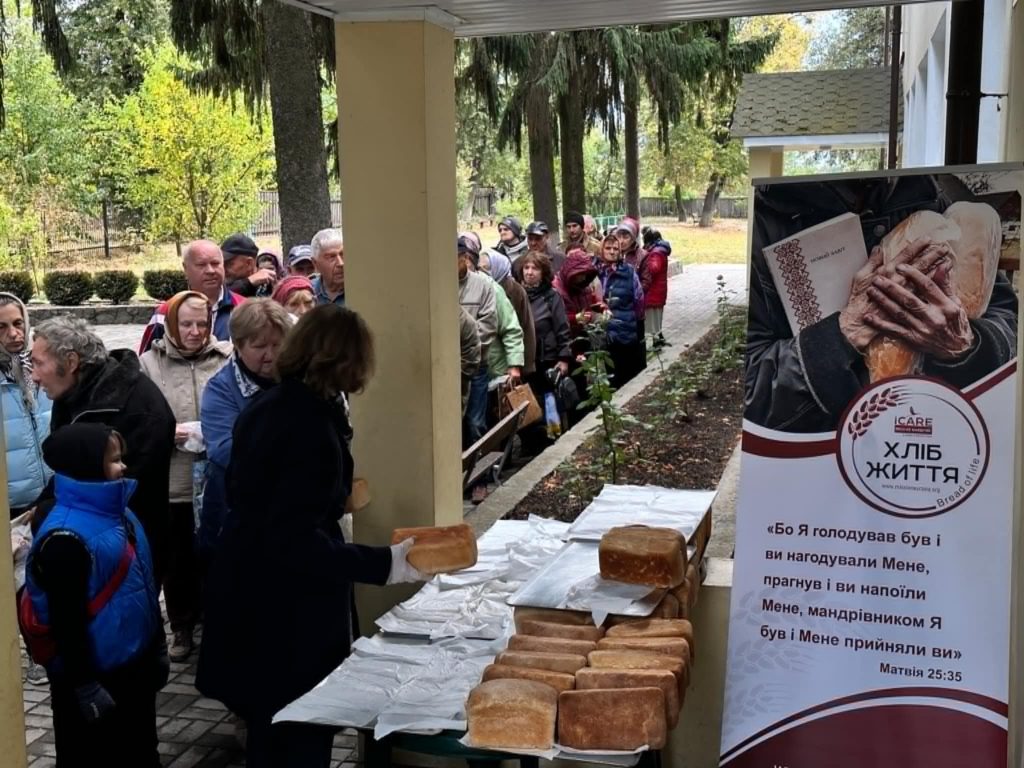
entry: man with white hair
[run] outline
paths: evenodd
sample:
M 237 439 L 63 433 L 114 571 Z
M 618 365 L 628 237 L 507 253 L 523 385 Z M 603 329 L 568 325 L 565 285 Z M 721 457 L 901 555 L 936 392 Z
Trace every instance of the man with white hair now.
M 213 309 L 211 319 L 214 337 L 222 341 L 230 340 L 229 323 L 231 311 L 245 300 L 243 296 L 231 291 L 226 285 L 226 279 L 223 254 L 218 244 L 208 240 L 197 240 L 187 244 L 183 251 L 183 268 L 189 290 L 201 293 L 207 297 Z M 164 326 L 168 305 L 164 302 L 159 305 L 145 328 L 139 351 L 140 355 L 148 351 L 154 341 L 164 336 Z
M 314 264 L 318 274 L 312 278 L 315 297 L 318 305 L 334 304 L 345 306 L 344 246 L 341 229 L 328 228 L 317 232 L 313 237 L 310 245 Z
M 69 316 L 59 316 L 40 323 L 35 329 L 32 351 L 32 380 L 53 400 L 51 432 L 73 423 L 101 423 L 122 434 L 126 448 L 123 458 L 127 477 L 137 480 L 137 486 L 128 503 L 144 528 L 152 551 L 155 578 L 158 589 L 162 579 L 169 508 L 169 481 L 170 461 L 174 448 L 176 420 L 164 396 L 154 382 L 142 374 L 139 359 L 131 350 L 123 349 L 108 353 L 102 341 L 83 320 Z M 48 489 L 40 500 L 45 502 L 53 493 Z

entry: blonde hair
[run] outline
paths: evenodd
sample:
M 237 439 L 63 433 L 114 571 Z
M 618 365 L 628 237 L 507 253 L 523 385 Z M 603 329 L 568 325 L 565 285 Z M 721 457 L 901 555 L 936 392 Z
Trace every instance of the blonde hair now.
M 250 341 L 267 329 L 277 330 L 282 336 L 286 336 L 292 325 L 289 315 L 280 305 L 269 298 L 255 298 L 247 300 L 232 311 L 229 326 L 232 342 L 237 347 Z

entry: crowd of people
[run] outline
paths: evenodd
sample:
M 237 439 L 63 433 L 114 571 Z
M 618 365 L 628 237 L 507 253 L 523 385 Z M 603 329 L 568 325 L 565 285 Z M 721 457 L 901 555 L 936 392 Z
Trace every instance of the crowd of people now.
M 524 227 L 515 217 L 506 217 L 498 224 L 499 241 L 491 248 L 484 247 L 475 232 L 462 232 L 458 239 L 460 294 L 463 330 L 470 319 L 477 325 L 479 350 L 470 335 L 461 332 L 463 385 L 464 441 L 468 446 L 480 439 L 500 416 L 503 394 L 510 388 L 526 384 L 545 413 L 545 424 L 532 424 L 520 432 L 523 455 L 538 454 L 552 439 L 585 416 L 589 399 L 588 356 L 600 349 L 607 354 L 609 378 L 617 389 L 646 367 L 649 344 L 655 348 L 666 345 L 662 325 L 667 293 L 670 244 L 656 231 L 627 216 L 600 237 L 592 217 L 569 211 L 565 217 L 565 239 L 555 246 L 547 223 L 535 220 Z M 480 484 L 469 490 L 474 504 L 486 498 L 486 485 Z M 557 428 L 545 428 L 553 417 Z
M 390 547 L 369 547 L 346 542 L 340 523 L 354 481 L 348 396 L 362 390 L 374 371 L 374 341 L 362 318 L 345 307 L 344 246 L 340 230 L 326 229 L 289 251 L 284 263 L 240 233 L 219 244 L 201 239 L 184 247 L 183 266 L 188 288 L 157 306 L 137 351 L 108 349 L 86 322 L 67 315 L 48 319 L 31 331 L 26 306 L 13 295 L 0 293 L 0 389 L 6 438 L 11 518 L 32 526 L 18 598 L 19 623 L 32 660 L 27 681 L 50 685 L 58 766 L 158 766 L 155 696 L 167 681 L 170 661 L 183 661 L 196 651 L 196 628 L 203 623 L 196 687 L 224 703 L 245 724 L 248 766 L 327 766 L 330 760 L 331 732 L 311 726 L 271 725 L 272 715 L 340 665 L 358 631 L 352 585 L 412 582 L 424 578 L 405 558 L 412 540 Z M 476 441 L 490 425 L 489 393 L 526 384 L 542 402 L 565 379 L 584 389 L 583 362 L 599 345 L 607 349 L 619 387 L 645 365 L 645 333 L 661 344 L 660 309 L 664 306 L 668 244 L 654 233 L 627 219 L 598 240 L 580 214 L 567 215 L 567 240 L 554 248 L 545 223 L 503 219 L 500 242 L 486 249 L 472 232 L 457 238 L 465 440 Z M 542 429 L 523 431 L 524 450 L 541 451 L 548 436 Z M 158 596 L 163 592 L 171 636 L 165 634 Z M 295 441 L 294 424 L 304 424 L 301 441 Z

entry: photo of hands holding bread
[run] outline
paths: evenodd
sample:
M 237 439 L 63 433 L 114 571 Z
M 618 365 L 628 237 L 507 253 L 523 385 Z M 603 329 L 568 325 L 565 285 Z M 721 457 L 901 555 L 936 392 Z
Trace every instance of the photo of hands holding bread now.
M 968 173 L 848 175 L 833 178 L 778 180 L 755 188 L 745 395 L 745 419 L 769 429 L 799 433 L 829 432 L 858 392 L 871 383 L 892 377 L 924 375 L 963 390 L 1016 358 L 1018 297 L 1005 269 L 1019 267 L 1021 198 L 1012 174 L 996 169 Z

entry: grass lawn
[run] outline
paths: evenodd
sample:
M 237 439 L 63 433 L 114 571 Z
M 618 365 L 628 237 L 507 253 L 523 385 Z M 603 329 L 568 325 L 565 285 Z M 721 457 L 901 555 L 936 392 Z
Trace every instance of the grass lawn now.
M 673 247 L 673 257 L 687 264 L 746 263 L 747 222 L 741 219 L 724 219 L 716 221 L 713 227 L 704 229 L 669 218 L 653 218 L 643 222 L 656 227 Z M 497 227 L 476 228 L 485 246 L 491 246 L 498 241 Z

